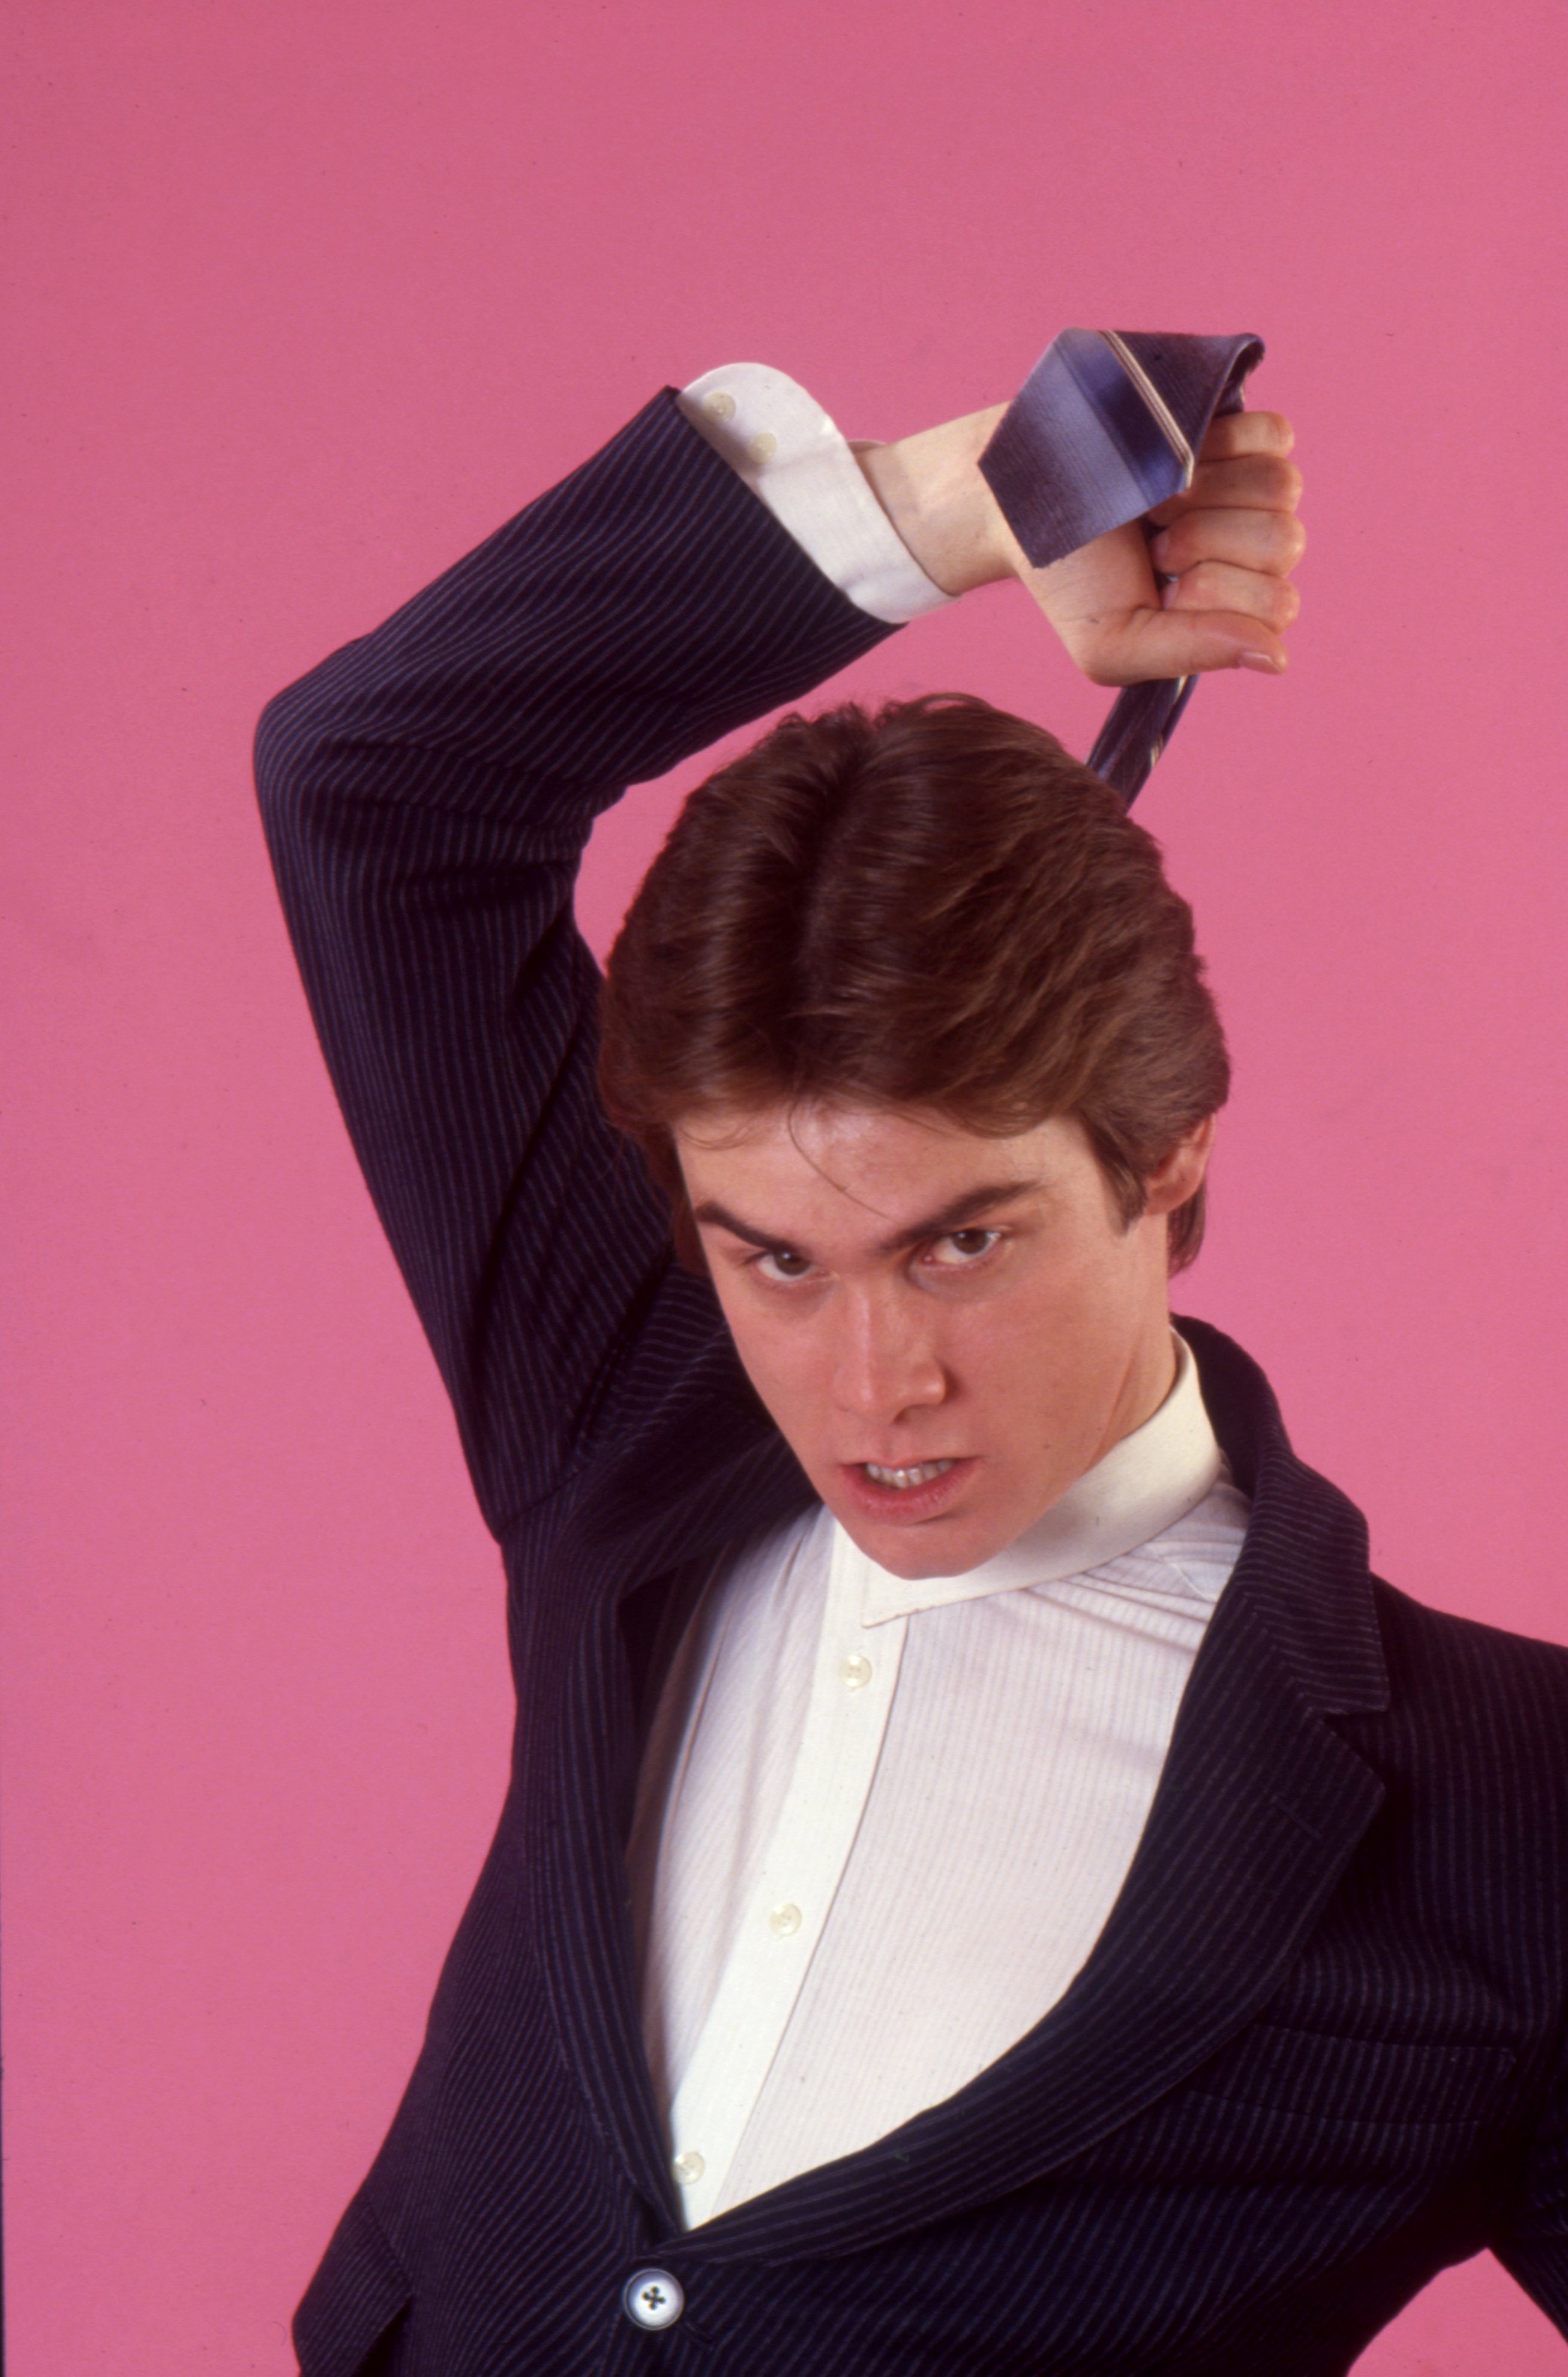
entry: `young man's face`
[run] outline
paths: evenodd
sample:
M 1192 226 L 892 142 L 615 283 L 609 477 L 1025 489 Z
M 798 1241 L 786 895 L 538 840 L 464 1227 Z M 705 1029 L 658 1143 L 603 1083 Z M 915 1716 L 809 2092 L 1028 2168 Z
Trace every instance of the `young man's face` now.
M 1116 1442 L 1157 1409 L 1175 1376 L 1168 1318 L 1165 1216 L 1202 1181 L 1213 1124 L 1185 1141 L 1150 1182 L 1149 1210 L 1124 1227 L 1081 1126 L 1057 1117 L 1011 1138 L 980 1135 L 922 1109 L 817 1105 L 694 1117 L 675 1133 L 683 1172 L 721 1304 L 748 1375 L 816 1490 L 860 1547 L 890 1572 L 910 1579 L 965 1572 L 1012 1542 Z

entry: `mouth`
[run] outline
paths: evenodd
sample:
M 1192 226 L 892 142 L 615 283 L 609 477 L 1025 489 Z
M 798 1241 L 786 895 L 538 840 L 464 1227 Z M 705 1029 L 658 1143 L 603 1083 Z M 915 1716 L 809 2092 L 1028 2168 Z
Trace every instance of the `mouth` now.
M 924 1484 L 947 1471 L 955 1465 L 953 1460 L 944 1459 L 906 1468 L 886 1468 L 872 1463 L 861 1464 L 867 1476 L 878 1485 L 888 1486 L 901 1491 Z
M 948 1509 L 978 1463 L 974 1456 L 947 1457 L 900 1466 L 870 1463 L 840 1463 L 839 1471 L 851 1503 L 866 1516 L 905 1523 L 929 1520 Z

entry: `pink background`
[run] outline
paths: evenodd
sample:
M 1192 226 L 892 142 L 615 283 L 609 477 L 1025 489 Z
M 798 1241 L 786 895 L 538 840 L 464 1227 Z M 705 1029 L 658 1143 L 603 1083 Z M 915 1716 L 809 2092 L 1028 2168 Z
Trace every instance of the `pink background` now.
M 20 973 L 8 1072 L 7 2218 L 14 2377 L 283 2372 L 289 2311 L 389 2117 L 503 1790 L 508 1715 L 497 1559 L 474 1514 L 437 1382 L 349 1158 L 278 921 L 248 789 L 248 736 L 263 699 L 588 453 L 661 383 L 749 356 L 794 371 L 855 435 L 890 435 L 1006 395 L 1062 324 L 1262 331 L 1271 350 L 1254 393 L 1297 419 L 1313 538 L 1290 677 L 1205 686 L 1144 807 L 1197 907 L 1240 1066 L 1218 1169 L 1212 1248 L 1184 1296 L 1265 1361 L 1302 1450 L 1366 1505 L 1384 1571 L 1434 1603 L 1563 1640 L 1564 813 L 1562 768 L 1560 14 L 1542 0 L 1312 0 L 1312 6 L 677 0 L 579 7 L 400 0 L 33 0 L 11 31 L 21 174 L 9 285 L 27 364 L 11 433 L 8 960 Z M 993 591 L 910 631 L 850 675 L 865 692 L 957 684 L 1041 717 L 1082 750 L 1101 713 L 1019 598 Z M 1487 2259 L 1448 2275 L 1365 2356 L 1364 2372 L 1526 2377 L 1563 2367 L 1563 2344 Z M 582 907 L 601 943 L 672 808 L 675 784 L 637 795 L 594 845 Z

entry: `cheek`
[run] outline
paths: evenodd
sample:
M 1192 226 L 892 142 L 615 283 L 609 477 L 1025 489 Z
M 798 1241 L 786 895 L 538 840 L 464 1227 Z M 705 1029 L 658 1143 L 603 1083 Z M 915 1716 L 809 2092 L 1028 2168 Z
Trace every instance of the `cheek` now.
M 1087 1248 L 1077 1260 L 1057 1263 L 1032 1279 L 1018 1292 L 953 1312 L 949 1341 L 955 1368 L 976 1394 L 1023 1392 L 1023 1404 L 1036 1408 L 1056 1391 L 1068 1396 L 1090 1389 L 1099 1368 L 1118 1362 L 1133 1319 L 1142 1308 L 1137 1268 L 1126 1241 Z

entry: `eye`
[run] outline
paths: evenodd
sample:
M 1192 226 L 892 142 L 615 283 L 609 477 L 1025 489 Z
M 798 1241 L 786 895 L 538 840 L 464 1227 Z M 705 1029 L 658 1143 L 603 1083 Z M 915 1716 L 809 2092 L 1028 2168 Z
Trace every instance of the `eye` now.
M 788 1248 L 781 1248 L 761 1251 L 750 1259 L 748 1267 L 758 1271 L 762 1278 L 774 1284 L 791 1284 L 808 1275 L 814 1267 L 808 1259 Z
M 933 1243 L 925 1259 L 939 1268 L 956 1269 L 972 1267 L 990 1253 L 1004 1234 L 999 1229 L 968 1228 L 952 1232 Z

